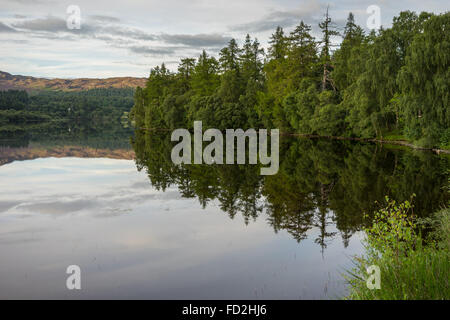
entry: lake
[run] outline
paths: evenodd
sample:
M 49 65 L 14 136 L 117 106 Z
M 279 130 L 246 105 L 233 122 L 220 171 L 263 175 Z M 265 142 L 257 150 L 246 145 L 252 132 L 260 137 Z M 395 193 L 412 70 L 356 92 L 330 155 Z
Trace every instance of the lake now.
M 351 266 L 351 257 L 362 252 L 363 227 L 370 224 L 370 219 L 364 219 L 364 213 L 370 214 L 382 205 L 385 196 L 401 201 L 408 200 L 414 193 L 414 215 L 424 217 L 437 210 L 449 200 L 443 188 L 447 182 L 446 172 L 450 167 L 449 156 L 393 146 L 369 143 L 288 137 L 282 136 L 280 142 L 280 170 L 275 176 L 261 176 L 257 165 L 174 165 L 170 160 L 171 143 L 169 134 L 137 132 L 119 126 L 99 129 L 80 126 L 68 128 L 12 127 L 0 129 L 0 299 L 22 298 L 29 299 L 131 298 L 144 299 L 338 299 L 347 293 L 342 273 Z M 78 265 L 81 270 L 81 290 L 67 290 L 66 284 L 68 265 Z

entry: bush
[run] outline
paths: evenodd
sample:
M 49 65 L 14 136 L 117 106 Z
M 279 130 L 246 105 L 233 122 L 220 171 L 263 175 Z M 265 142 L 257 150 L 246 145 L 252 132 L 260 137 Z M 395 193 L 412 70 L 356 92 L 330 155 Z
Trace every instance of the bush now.
M 434 230 L 440 236 L 430 237 L 426 241 L 422 238 L 418 224 L 411 215 L 412 204 L 408 201 L 398 204 L 386 197 L 387 206 L 376 213 L 373 224 L 370 228 L 365 229 L 366 235 L 364 243 L 366 253 L 362 256 L 354 257 L 355 268 L 346 272 L 346 277 L 350 286 L 350 293 L 348 299 L 376 300 L 381 299 L 450 299 L 449 281 L 450 277 L 450 254 L 448 243 L 449 237 L 450 214 L 449 210 L 444 210 L 436 216 L 439 227 Z M 381 282 L 381 289 L 369 289 L 366 283 L 367 274 L 366 269 L 373 264 L 380 268 Z

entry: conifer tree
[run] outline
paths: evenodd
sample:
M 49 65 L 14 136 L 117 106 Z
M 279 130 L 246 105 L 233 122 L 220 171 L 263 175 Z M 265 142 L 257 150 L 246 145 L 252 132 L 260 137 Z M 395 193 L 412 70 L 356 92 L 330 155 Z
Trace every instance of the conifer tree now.
M 331 37 L 338 35 L 338 33 L 329 15 L 328 8 L 327 9 L 324 21 L 318 24 L 321 30 L 322 30 L 323 36 L 321 43 L 322 45 L 320 59 L 323 67 L 323 71 L 321 85 L 321 90 L 323 91 L 327 88 L 327 84 L 330 84 L 334 90 L 336 89 L 334 84 L 330 76 L 331 68 L 331 61 L 330 54 L 332 45 L 331 42 Z

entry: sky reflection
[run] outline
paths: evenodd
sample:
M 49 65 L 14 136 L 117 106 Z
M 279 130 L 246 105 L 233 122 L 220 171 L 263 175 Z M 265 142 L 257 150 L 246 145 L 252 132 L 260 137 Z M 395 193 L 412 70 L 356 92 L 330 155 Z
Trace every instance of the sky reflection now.
M 299 244 L 282 230 L 275 234 L 263 215 L 246 225 L 240 216 L 231 219 L 219 209 L 219 204 L 213 201 L 203 210 L 197 199 L 183 199 L 175 187 L 164 192 L 153 189 L 144 171 L 138 172 L 133 161 L 104 159 L 47 158 L 14 162 L 0 167 L 0 280 L 0 298 L 119 298 L 180 299 L 272 299 L 337 298 L 345 289 L 339 274 L 349 263 L 349 256 L 360 251 L 359 241 L 351 241 L 349 247 L 344 248 L 339 238 L 329 244 L 324 256 L 313 240 L 318 233 L 315 227 L 308 231 L 308 238 Z M 68 291 L 65 286 L 67 265 L 79 264 L 82 275 L 82 291 Z

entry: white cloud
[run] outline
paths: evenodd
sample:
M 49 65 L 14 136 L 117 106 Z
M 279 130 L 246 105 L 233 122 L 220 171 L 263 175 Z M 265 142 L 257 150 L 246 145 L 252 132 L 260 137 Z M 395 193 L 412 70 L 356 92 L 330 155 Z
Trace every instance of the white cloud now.
M 335 22 L 342 25 L 350 11 L 354 12 L 357 23 L 364 26 L 367 6 L 375 3 L 381 7 L 383 25 L 388 25 L 394 16 L 402 10 L 406 10 L 442 12 L 448 9 L 444 2 L 434 0 L 426 2 L 415 0 L 411 1 L 355 0 L 330 1 L 320 0 L 251 0 L 247 1 L 235 0 L 193 0 L 189 1 L 167 0 L 163 2 L 155 0 L 133 0 L 114 2 L 103 0 L 96 1 L 78 0 L 77 4 L 81 10 L 81 30 L 67 30 L 65 21 L 67 3 L 49 0 L 32 1 L 22 0 L 20 1 L 3 1 L 0 19 L 0 39 L 3 45 L 0 49 L 0 59 L 2 71 L 18 74 L 38 76 L 71 78 L 80 76 L 95 77 L 122 76 L 147 76 L 150 68 L 163 62 L 172 62 L 167 65 L 175 69 L 175 61 L 187 56 L 197 56 L 204 48 L 215 54 L 232 37 L 242 40 L 247 32 L 257 37 L 263 45 L 267 45 L 267 41 L 276 26 L 281 25 L 289 30 L 302 19 L 311 24 L 315 35 L 319 35 L 317 31 L 317 23 L 321 18 L 326 5 L 330 5 L 330 13 Z M 48 61 L 55 61 L 52 67 Z

